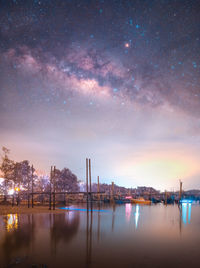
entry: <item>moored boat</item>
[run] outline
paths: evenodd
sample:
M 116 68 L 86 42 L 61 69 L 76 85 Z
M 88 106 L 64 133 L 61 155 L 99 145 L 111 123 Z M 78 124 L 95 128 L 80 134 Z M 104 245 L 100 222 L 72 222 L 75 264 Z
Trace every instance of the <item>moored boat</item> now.
M 142 198 L 132 199 L 131 198 L 131 202 L 137 204 L 141 204 L 150 205 L 151 203 L 151 201 L 149 200 L 145 200 L 145 199 L 141 197 Z

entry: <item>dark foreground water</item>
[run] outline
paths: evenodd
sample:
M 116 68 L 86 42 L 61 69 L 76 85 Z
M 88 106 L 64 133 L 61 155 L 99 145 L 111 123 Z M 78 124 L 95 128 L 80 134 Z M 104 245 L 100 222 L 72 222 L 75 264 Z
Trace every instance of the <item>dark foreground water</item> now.
M 200 267 L 200 205 L 194 204 L 184 204 L 180 211 L 177 205 L 164 206 L 164 205 L 139 206 L 137 205 L 126 204 L 124 205 L 106 206 L 101 206 L 99 212 L 97 207 L 92 207 L 97 210 L 88 213 L 83 210 L 64 211 L 64 214 L 38 214 L 20 215 L 14 214 L 0 217 L 0 267 L 73 267 L 153 267 Z M 71 206 L 74 208 L 81 208 L 81 206 Z

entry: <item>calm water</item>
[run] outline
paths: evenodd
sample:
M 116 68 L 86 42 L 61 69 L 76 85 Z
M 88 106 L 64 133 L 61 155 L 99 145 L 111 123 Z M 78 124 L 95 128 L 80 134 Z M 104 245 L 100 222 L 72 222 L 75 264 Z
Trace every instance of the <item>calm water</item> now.
M 97 207 L 92 207 L 98 211 L 88 212 L 81 210 L 65 211 L 61 214 L 38 214 L 20 215 L 14 214 L 0 217 L 0 267 L 93 267 L 200 267 L 200 205 L 187 204 L 183 205 L 180 212 L 178 206 L 166 206 L 162 205 L 142 206 L 126 204 L 125 205 L 105 206 L 101 206 L 99 212 Z M 71 206 L 74 208 L 81 208 L 81 206 Z

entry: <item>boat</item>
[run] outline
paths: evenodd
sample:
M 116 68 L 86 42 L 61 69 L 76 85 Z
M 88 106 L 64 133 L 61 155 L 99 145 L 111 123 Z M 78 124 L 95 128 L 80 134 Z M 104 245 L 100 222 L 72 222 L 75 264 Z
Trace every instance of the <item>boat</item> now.
M 133 198 L 131 199 L 131 203 L 138 204 L 150 205 L 151 203 L 151 201 L 150 200 L 146 200 L 142 197 L 140 198 L 135 199 Z
M 156 203 L 161 203 L 161 200 L 159 199 L 157 199 L 153 197 L 152 199 L 151 197 L 151 203 L 158 204 Z

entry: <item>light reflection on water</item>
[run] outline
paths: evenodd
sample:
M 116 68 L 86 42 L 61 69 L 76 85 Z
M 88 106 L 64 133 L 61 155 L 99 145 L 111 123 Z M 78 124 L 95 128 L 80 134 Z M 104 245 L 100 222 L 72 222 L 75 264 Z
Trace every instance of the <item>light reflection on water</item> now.
M 182 213 L 182 220 L 184 224 L 185 224 L 189 223 L 190 225 L 191 217 L 191 212 L 192 204 L 190 203 L 184 203 L 181 205 Z
M 136 207 L 135 216 L 135 226 L 137 230 L 139 219 L 139 206 L 137 203 Z
M 5 227 L 8 232 L 12 231 L 13 229 L 17 229 L 18 227 L 18 214 L 8 214 L 4 219 L 5 223 Z
M 125 205 L 126 219 L 128 223 L 130 220 L 132 208 L 132 205 L 129 203 L 125 204 Z
M 30 267 L 33 263 L 38 265 L 45 264 L 49 267 L 70 267 L 126 267 L 160 267 L 186 267 L 194 265 L 199 259 L 199 254 L 197 245 L 200 243 L 200 205 L 184 204 L 179 207 L 176 205 L 164 206 L 160 204 L 149 206 L 126 204 L 124 205 L 102 206 L 93 206 L 93 211 L 86 211 L 84 206 L 72 206 L 73 209 L 78 208 L 82 210 L 67 210 L 59 214 L 51 214 L 47 213 L 22 215 L 12 214 L 0 217 L 0 267 L 12 267 L 11 264 L 15 262 L 16 258 L 20 260 L 17 267 Z

